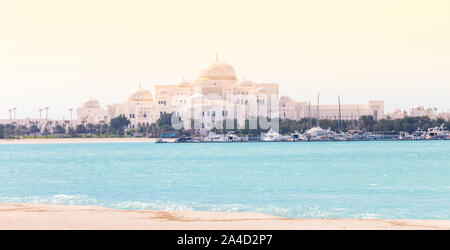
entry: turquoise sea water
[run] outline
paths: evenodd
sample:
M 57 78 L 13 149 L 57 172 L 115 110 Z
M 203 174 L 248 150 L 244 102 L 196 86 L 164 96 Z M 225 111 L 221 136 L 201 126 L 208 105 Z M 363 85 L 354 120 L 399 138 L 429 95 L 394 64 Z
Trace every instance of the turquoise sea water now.
M 23 202 L 103 206 L 120 209 L 199 210 L 241 212 L 261 212 L 286 217 L 309 218 L 380 218 L 403 219 L 450 219 L 450 141 L 409 141 L 403 142 L 374 142 L 263 143 L 172 144 L 136 143 L 9 145 L 0 145 L 0 202 Z

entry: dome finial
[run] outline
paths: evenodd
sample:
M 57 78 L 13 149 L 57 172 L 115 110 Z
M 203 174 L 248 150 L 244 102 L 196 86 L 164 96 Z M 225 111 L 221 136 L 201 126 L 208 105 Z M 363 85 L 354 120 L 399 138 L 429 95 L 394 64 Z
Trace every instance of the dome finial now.
M 216 61 L 219 61 L 218 57 L 218 53 L 216 53 Z

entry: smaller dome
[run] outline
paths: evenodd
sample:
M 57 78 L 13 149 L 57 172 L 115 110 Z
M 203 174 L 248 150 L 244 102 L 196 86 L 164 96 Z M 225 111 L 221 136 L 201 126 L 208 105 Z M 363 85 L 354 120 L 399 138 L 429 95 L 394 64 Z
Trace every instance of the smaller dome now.
M 91 98 L 89 98 L 89 100 L 83 103 L 82 107 L 87 108 L 99 108 L 101 107 L 99 101 L 95 99 Z
M 147 90 L 143 89 L 140 85 L 139 88 L 129 95 L 127 102 L 138 102 L 142 101 L 147 102 L 152 102 L 153 100 L 152 93 Z
M 266 92 L 266 89 L 263 87 L 258 87 L 256 90 L 257 93 L 262 93 Z
M 166 89 L 161 89 L 157 92 L 160 94 L 168 94 L 168 90 Z

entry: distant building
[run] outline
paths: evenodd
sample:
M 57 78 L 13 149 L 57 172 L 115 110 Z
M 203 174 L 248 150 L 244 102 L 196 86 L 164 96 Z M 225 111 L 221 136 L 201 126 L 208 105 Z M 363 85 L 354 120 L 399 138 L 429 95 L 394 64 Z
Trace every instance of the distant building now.
M 257 116 L 263 109 L 270 118 L 275 112 L 278 117 L 278 108 L 272 109 L 272 102 L 278 106 L 278 83 L 257 83 L 250 80 L 244 80 L 238 81 L 234 68 L 229 64 L 219 60 L 216 55 L 216 60 L 207 67 L 201 71 L 197 79 L 191 82 L 183 81 L 177 84 L 155 85 L 155 99 L 150 91 L 143 89 L 140 85 L 137 90 L 132 93 L 124 103 L 108 105 L 106 112 L 99 104 L 97 100 L 90 99 L 81 107 L 77 109 L 78 122 L 96 123 L 103 121 L 108 121 L 112 118 L 119 116 L 127 117 L 131 121 L 130 128 L 149 125 L 157 121 L 162 114 L 176 112 L 181 119 L 195 117 L 194 112 L 200 113 L 197 119 L 201 120 L 201 126 L 205 128 L 212 128 L 218 120 L 233 119 L 230 114 L 242 113 L 246 119 L 253 115 Z
M 408 116 L 408 112 L 400 109 L 398 109 L 394 110 L 394 111 L 387 114 L 387 117 L 391 119 L 402 119 Z
M 435 119 L 436 117 L 435 111 L 437 111 L 437 109 L 430 108 L 426 108 L 423 106 L 416 106 L 412 108 L 410 112 L 410 116 L 415 117 L 428 117 L 431 119 Z
M 99 101 L 96 100 L 92 98 L 91 98 L 85 102 L 82 106 L 77 109 L 77 122 L 80 123 L 86 123 L 86 124 L 90 123 L 94 124 L 102 122 L 109 122 L 109 120 L 110 116 L 109 116 L 107 111 L 100 105 Z
M 439 119 L 440 118 L 443 119 L 447 121 L 450 121 L 450 110 L 447 110 L 447 112 L 442 112 L 437 115 Z
M 90 99 L 77 110 L 78 122 L 95 123 L 103 121 L 108 121 L 112 118 L 119 116 L 127 117 L 131 122 L 130 127 L 147 126 L 157 121 L 162 114 L 175 112 L 181 120 L 191 119 L 196 114 L 202 128 L 212 128 L 219 120 L 234 119 L 238 113 L 246 119 L 252 116 L 259 116 L 263 113 L 269 117 L 278 117 L 282 119 L 298 120 L 302 118 L 319 116 L 320 119 L 339 119 L 339 106 L 335 105 L 320 105 L 318 110 L 316 105 L 310 105 L 306 102 L 299 102 L 285 96 L 278 98 L 279 85 L 275 83 L 259 83 L 246 79 L 238 81 L 234 68 L 229 64 L 222 61 L 216 55 L 216 60 L 207 67 L 201 71 L 197 79 L 191 82 L 183 80 L 177 84 L 155 85 L 155 99 L 150 91 L 144 89 L 140 86 L 136 91 L 129 95 L 128 99 L 123 103 L 108 105 L 106 110 L 101 107 L 97 100 Z M 375 120 L 384 118 L 384 101 L 370 101 L 366 104 L 341 104 L 340 111 L 342 120 L 353 120 L 365 115 L 373 116 Z
M 155 103 L 152 95 L 150 91 L 146 90 L 139 86 L 140 87 L 130 94 L 125 102 L 121 104 L 117 104 L 107 105 L 108 113 L 111 118 L 122 116 L 127 117 L 131 123 L 130 127 L 134 128 L 141 126 L 147 126 L 155 122 L 159 117 Z
M 373 116 L 375 120 L 382 119 L 384 116 L 384 101 L 370 101 L 366 104 L 340 104 L 340 114 L 339 111 L 339 105 L 318 105 L 311 105 L 307 102 L 298 102 L 286 96 L 281 97 L 279 102 L 280 106 L 280 118 L 285 119 L 297 120 L 309 117 L 333 120 L 338 120 L 340 115 L 342 120 L 356 120 L 363 116 Z

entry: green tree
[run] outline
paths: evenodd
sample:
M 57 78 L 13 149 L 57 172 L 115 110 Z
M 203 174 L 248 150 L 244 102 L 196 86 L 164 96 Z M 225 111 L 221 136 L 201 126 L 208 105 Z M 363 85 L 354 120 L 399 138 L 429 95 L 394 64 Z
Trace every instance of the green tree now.
M 86 130 L 85 126 L 83 125 L 85 124 L 80 124 L 76 126 L 75 131 L 76 134 L 81 136 L 82 137 Z
M 102 122 L 102 123 L 100 127 L 100 134 L 104 135 L 108 133 L 109 129 L 109 125 L 105 123 Z
M 58 125 L 55 126 L 55 133 L 61 136 L 65 134 L 66 132 L 66 128 L 65 130 L 64 126 L 58 124 Z
M 3 139 L 5 136 L 5 126 L 2 124 L 0 124 L 0 139 Z
M 32 124 L 29 128 L 28 131 L 28 133 L 33 134 L 34 138 L 36 138 L 36 134 L 40 132 L 41 131 L 37 125 L 36 124 Z
M 95 125 L 91 123 L 88 123 L 86 126 L 86 133 L 87 133 L 92 136 L 95 132 Z
M 68 133 L 71 137 L 75 137 L 76 135 L 77 134 L 75 129 L 71 126 L 68 128 Z
M 111 130 L 118 134 L 122 136 L 124 135 L 125 130 L 131 122 L 126 117 L 122 116 L 119 116 L 110 120 L 110 126 Z
M 174 130 L 174 128 L 172 126 L 172 121 L 171 123 L 172 115 L 173 113 L 168 114 L 167 112 L 166 114 L 162 114 L 158 120 L 156 121 L 157 125 L 160 129 L 161 130 Z

